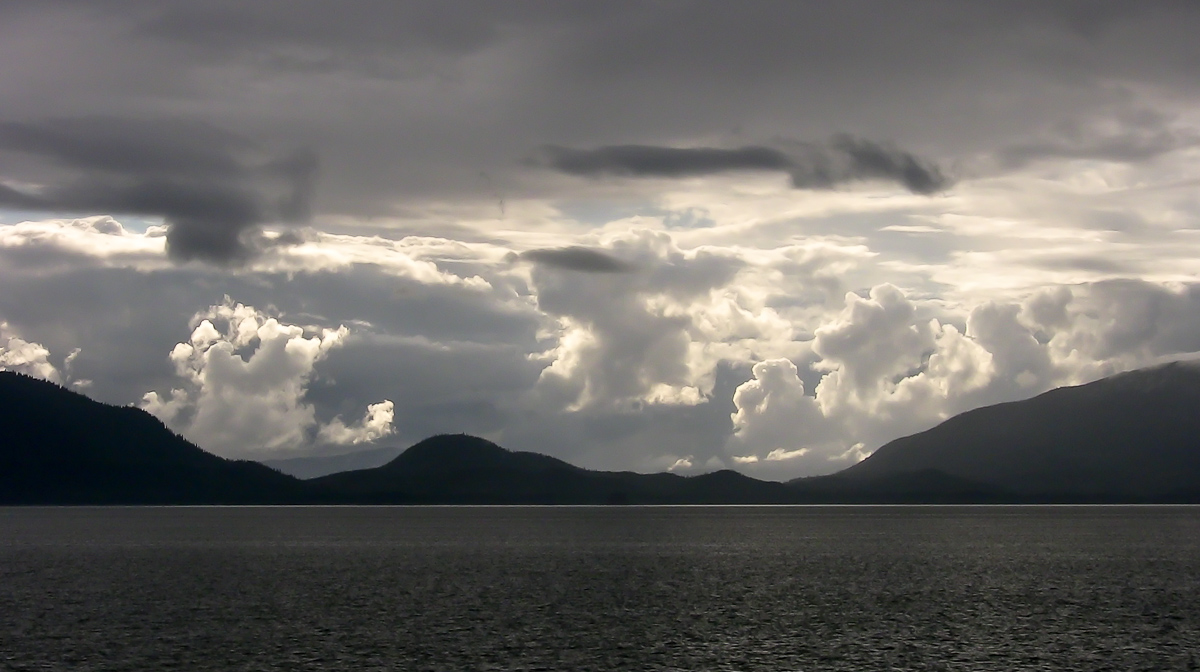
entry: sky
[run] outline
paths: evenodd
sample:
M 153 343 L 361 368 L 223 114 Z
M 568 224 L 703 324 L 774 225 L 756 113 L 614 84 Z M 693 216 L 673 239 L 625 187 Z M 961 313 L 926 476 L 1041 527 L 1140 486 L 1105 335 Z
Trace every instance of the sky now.
M 774 481 L 832 472 L 854 463 L 891 439 L 924 430 L 959 412 L 1200 353 L 1200 4 L 1189 0 L 1131 2 L 955 1 L 735 2 L 187 2 L 36 2 L 0 4 L 0 334 L 0 366 L 50 379 L 107 403 L 140 406 L 204 449 L 231 458 L 276 459 L 409 444 L 435 433 L 465 432 L 590 468 L 690 474 L 726 468 Z

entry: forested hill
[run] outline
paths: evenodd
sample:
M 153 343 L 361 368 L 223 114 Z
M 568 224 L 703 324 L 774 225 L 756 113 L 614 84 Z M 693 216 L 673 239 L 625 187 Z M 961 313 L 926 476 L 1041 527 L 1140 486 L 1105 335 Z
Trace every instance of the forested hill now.
M 603 504 L 1133 502 L 1200 502 L 1200 366 L 1179 363 L 1123 374 L 1082 386 L 1057 389 L 1025 401 L 996 405 L 963 413 L 928 431 L 893 441 L 859 464 L 832 476 L 802 479 L 786 484 L 760 481 L 729 470 L 696 476 L 590 471 L 546 455 L 508 450 L 479 437 L 442 434 L 419 442 L 382 466 L 338 473 L 302 481 L 255 462 L 229 460 L 204 452 L 140 409 L 106 405 L 52 383 L 9 372 L 0 372 L 0 504 Z
M 955 478 L 984 483 L 1026 499 L 1061 501 L 1200 501 L 1200 364 L 1178 362 L 1129 372 L 1082 385 L 1055 389 L 1030 399 L 976 409 L 954 417 L 925 432 L 895 440 L 877 450 L 871 457 L 841 473 L 842 478 L 863 482 L 932 469 Z
M 140 409 L 102 404 L 53 383 L 11 372 L 0 371 L 0 503 L 41 504 L 266 503 L 296 501 L 307 492 L 303 482 L 254 462 L 228 460 L 206 452 L 170 431 L 157 419 Z

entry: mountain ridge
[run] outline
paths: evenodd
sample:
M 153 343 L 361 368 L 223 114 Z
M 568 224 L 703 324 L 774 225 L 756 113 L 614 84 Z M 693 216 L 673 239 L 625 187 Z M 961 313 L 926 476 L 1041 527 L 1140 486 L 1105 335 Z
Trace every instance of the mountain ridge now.
M 257 463 L 220 458 L 194 446 L 140 409 L 105 405 L 58 385 L 10 372 L 0 372 L 0 504 L 150 504 L 154 503 L 399 504 L 670 504 L 1114 502 L 1200 501 L 1200 364 L 1174 363 L 1110 377 L 1080 386 L 1058 388 L 1029 399 L 979 408 L 957 415 L 929 430 L 890 442 L 861 462 L 836 474 L 781 483 L 758 480 L 729 469 L 686 478 L 677 474 L 591 471 L 547 455 L 509 450 L 478 436 L 446 434 L 429 437 L 378 466 L 300 480 Z
M 686 477 L 669 473 L 648 474 L 588 470 L 544 454 L 507 450 L 490 441 L 464 434 L 441 434 L 418 442 L 388 463 L 378 467 L 320 477 L 309 481 L 318 491 L 338 495 L 363 503 L 621 504 L 630 503 L 785 503 L 792 495 L 783 484 L 761 481 L 730 471 Z
M 304 480 L 335 473 L 371 468 L 384 465 L 406 449 L 400 446 L 391 445 L 331 455 L 321 455 L 268 459 L 261 460 L 261 463 L 289 475 Z
M 955 416 L 926 431 L 891 441 L 861 462 L 838 473 L 849 479 L 875 478 L 885 474 L 934 468 L 961 479 L 985 481 L 1027 497 L 1055 494 L 1073 497 L 1119 495 L 1129 499 L 1168 499 L 1200 493 L 1200 365 L 1190 362 L 1176 362 L 1127 372 L 1081 385 L 1057 388 L 1027 399 L 977 408 Z
M 0 504 L 48 504 L 135 504 L 228 502 L 233 503 L 275 503 L 300 497 L 304 488 L 298 480 L 251 461 L 227 459 L 208 453 L 171 431 L 157 419 L 140 409 L 102 404 L 56 384 L 16 373 L 0 371 Z

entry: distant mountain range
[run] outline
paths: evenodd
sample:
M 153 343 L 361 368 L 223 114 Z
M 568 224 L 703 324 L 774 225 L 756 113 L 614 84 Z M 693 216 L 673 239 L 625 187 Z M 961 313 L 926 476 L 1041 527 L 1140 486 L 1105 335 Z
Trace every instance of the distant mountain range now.
M 355 467 L 373 460 L 381 465 L 301 480 L 259 463 L 218 458 L 187 442 L 140 409 L 104 405 L 60 386 L 11 372 L 0 372 L 0 504 L 244 504 L 248 503 L 531 504 L 1142 502 L 1200 502 L 1200 366 L 1178 363 L 1127 373 L 1082 386 L 1057 389 L 1027 400 L 982 408 L 956 416 L 928 431 L 891 442 L 860 463 L 837 474 L 782 483 L 761 481 L 727 470 L 696 476 L 591 471 L 542 454 L 510 451 L 478 437 L 442 434 L 422 441 L 389 460 L 388 447 L 369 454 L 312 459 L 306 467 L 319 474 L 335 458 Z M 305 463 L 292 461 L 289 471 L 304 473 Z
M 783 503 L 792 500 L 794 492 L 785 484 L 759 481 L 729 470 L 689 477 L 669 473 L 647 474 L 593 471 L 576 467 L 558 459 L 536 453 L 508 451 L 487 440 L 466 435 L 439 435 L 417 443 L 387 464 L 375 468 L 329 475 L 308 481 L 314 488 L 347 501 L 366 503 L 540 504 Z
M 263 460 L 263 464 L 289 475 L 302 479 L 309 479 L 335 473 L 372 468 L 386 464 L 405 450 L 400 446 L 384 446 L 359 451 L 330 455 L 312 456 Z

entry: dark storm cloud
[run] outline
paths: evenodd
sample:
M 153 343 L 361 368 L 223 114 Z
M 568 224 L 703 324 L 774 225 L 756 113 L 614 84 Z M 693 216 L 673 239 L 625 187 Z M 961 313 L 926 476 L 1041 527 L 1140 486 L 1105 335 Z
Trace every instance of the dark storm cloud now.
M 540 161 L 546 166 L 567 174 L 588 177 L 607 175 L 635 177 L 684 177 L 738 171 L 775 171 L 789 173 L 794 187 L 805 189 L 830 189 L 845 183 L 871 179 L 895 181 L 914 193 L 929 194 L 945 189 L 951 182 L 936 164 L 888 145 L 847 135 L 838 135 L 826 146 L 802 144 L 791 154 L 765 146 L 746 146 L 734 149 L 706 148 L 681 148 L 641 145 L 617 145 L 581 150 L 557 146 L 545 146 Z
M 176 120 L 137 120 L 106 117 L 87 117 L 33 122 L 0 122 L 0 150 L 32 157 L 52 169 L 47 186 L 28 189 L 0 186 L 0 205 L 29 210 L 95 212 L 160 216 L 168 223 L 167 248 L 172 259 L 232 263 L 244 261 L 256 253 L 256 234 L 259 224 L 276 221 L 295 222 L 308 218 L 316 171 L 316 157 L 309 151 L 274 157 L 246 139 L 205 124 Z
M 1194 39 L 1200 2 L 970 3 L 930 0 L 902 3 L 855 0 L 837 3 L 564 2 L 361 2 L 350 10 L 335 3 L 264 0 L 253 2 L 106 2 L 6 3 L 0 10 L 0 100 L 7 118 L 24 119 L 101 114 L 178 115 L 180 110 L 255 139 L 319 149 L 322 167 L 320 214 L 380 217 L 418 211 L 423 202 L 494 202 L 497 189 L 512 203 L 529 198 L 569 198 L 582 187 L 528 173 L 513 160 L 548 141 L 568 148 L 619 147 L 634 140 L 646 147 L 740 147 L 753 138 L 825 138 L 842 129 L 864 138 L 886 138 L 914 154 L 835 141 L 808 155 L 836 154 L 833 169 L 804 163 L 792 175 L 797 184 L 816 189 L 855 174 L 894 180 L 916 191 L 935 190 L 939 173 L 917 157 L 964 162 L 1022 144 L 1063 119 L 1096 120 L 1122 105 L 1153 108 L 1160 102 L 1125 86 L 1145 84 L 1147 91 L 1194 93 L 1200 43 Z M 778 170 L 778 151 L 800 164 L 792 148 L 774 143 L 747 153 L 734 149 L 707 157 L 745 169 Z M 0 177 L 13 183 L 39 183 L 7 163 Z M 495 185 L 479 180 L 485 170 Z
M 572 271 L 592 273 L 620 273 L 634 270 L 635 266 L 601 251 L 581 246 L 570 246 L 561 248 L 549 248 L 529 250 L 519 255 L 523 259 L 541 265 Z
M 772 148 L 751 146 L 734 149 L 700 148 L 678 148 L 637 145 L 617 145 L 588 150 L 577 150 L 555 146 L 545 147 L 546 157 L 550 166 L 564 173 L 580 176 L 592 176 L 605 174 L 631 176 L 681 177 L 739 170 L 763 170 L 780 171 L 789 169 L 793 163 L 788 156 Z
M 832 148 L 850 160 L 845 172 L 835 176 L 835 182 L 868 179 L 882 179 L 896 181 L 914 193 L 928 194 L 940 191 L 950 185 L 950 181 L 934 163 L 887 145 L 842 134 L 833 141 Z M 801 186 L 796 171 L 792 171 L 793 182 Z

